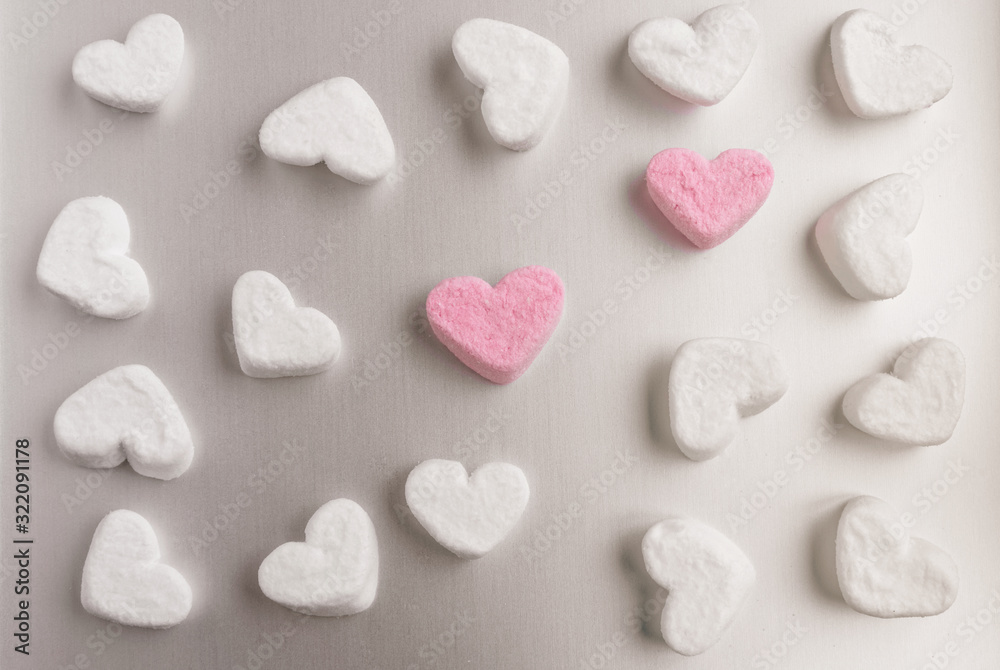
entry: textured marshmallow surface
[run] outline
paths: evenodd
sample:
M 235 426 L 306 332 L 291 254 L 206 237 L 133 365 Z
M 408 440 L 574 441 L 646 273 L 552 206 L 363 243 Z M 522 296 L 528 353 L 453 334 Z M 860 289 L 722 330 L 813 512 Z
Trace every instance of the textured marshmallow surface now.
M 852 297 L 861 300 L 880 300 L 898 296 L 906 287 L 911 273 L 912 259 L 910 248 L 905 238 L 915 229 L 922 209 L 923 195 L 919 182 L 904 174 L 893 174 L 878 179 L 852 193 L 834 205 L 821 216 L 815 230 L 818 246 L 833 274 Z
M 646 176 L 648 190 L 654 202 L 671 224 L 697 247 L 707 249 L 717 246 L 737 232 L 762 206 L 769 194 L 774 178 L 773 167 L 766 157 L 756 151 L 745 149 L 729 149 L 711 161 L 688 149 L 667 149 L 654 156 L 647 167 Z
M 174 399 L 158 377 L 147 367 L 140 365 L 128 365 L 115 368 L 99 376 L 68 397 L 57 410 L 54 420 L 54 434 L 61 452 L 74 463 L 91 468 L 110 468 L 119 465 L 127 458 L 132 469 L 141 475 L 166 480 L 176 478 L 187 470 L 192 460 L 194 448 L 188 427 Z
M 132 511 L 120 509 L 106 515 L 96 529 L 84 564 L 81 587 L 81 601 L 85 610 L 95 616 L 125 625 L 150 628 L 168 628 L 186 620 L 192 605 L 192 591 L 186 580 L 176 569 L 160 562 L 161 554 L 155 532 L 145 518 Z
M 892 374 L 880 373 L 864 378 L 851 387 L 845 395 L 842 406 L 845 417 L 856 428 L 876 437 L 911 445 L 924 446 L 941 444 L 950 439 L 962 412 L 965 389 L 965 362 L 963 354 L 953 343 L 939 338 L 927 338 L 918 341 L 906 349 L 896 361 Z
M 375 529 L 367 513 L 356 503 L 347 499 L 336 499 L 325 504 L 312 515 L 305 529 L 306 542 L 288 542 L 277 547 L 261 563 L 258 573 L 259 587 L 269 599 L 300 613 L 319 616 L 341 616 L 359 613 L 369 608 L 375 598 L 378 582 L 379 557 Z
M 755 569 L 741 549 L 719 531 L 696 520 L 680 517 L 672 517 L 652 526 L 642 540 L 642 553 L 646 569 L 652 579 L 668 591 L 661 618 L 661 630 L 665 642 L 678 653 L 689 656 L 700 654 L 715 644 L 740 611 L 756 580 Z
M 628 47 L 629 56 L 638 70 L 663 90 L 685 101 L 704 106 L 716 105 L 730 93 L 742 77 L 749 65 L 758 43 L 759 27 L 751 14 L 738 5 L 722 5 L 705 11 L 690 25 L 676 18 L 655 18 L 639 24 L 630 35 Z
M 491 551 L 514 527 L 523 513 L 529 498 L 528 482 L 522 471 L 514 465 L 497 462 L 486 464 L 476 469 L 470 477 L 461 463 L 449 460 L 433 459 L 421 463 L 409 473 L 405 487 L 405 498 L 410 511 L 433 538 L 450 551 L 463 558 L 476 559 Z
M 948 609 L 956 599 L 959 585 L 958 567 L 949 554 L 926 540 L 911 537 L 899 514 L 886 502 L 872 496 L 860 496 L 850 501 L 842 513 L 838 527 L 836 543 L 836 562 L 838 579 L 843 596 L 848 605 L 859 612 L 881 618 L 928 616 L 939 614 Z
M 454 33 L 452 44 L 454 56 L 467 79 L 484 91 L 481 108 L 487 129 L 498 144 L 513 150 L 527 150 L 537 145 L 558 116 L 565 99 L 569 76 L 569 61 L 565 54 L 552 42 L 524 28 L 494 20 L 479 18 L 464 23 Z
M 563 308 L 564 288 L 558 276 L 550 269 L 540 266 L 528 266 L 509 273 L 494 287 L 477 277 L 458 277 L 444 280 L 429 293 L 426 303 L 428 319 L 436 336 L 462 362 L 480 375 L 497 384 L 510 383 L 523 374 L 541 350 L 558 324 Z
M 182 28 L 176 20 L 166 14 L 153 14 L 142 19 L 133 25 L 123 43 L 108 39 L 92 43 L 80 49 L 73 60 L 72 75 L 74 80 L 88 95 L 105 104 L 131 112 L 149 112 L 157 110 L 173 89 L 179 74 L 184 53 L 184 37 Z
M 286 286 L 275 275 L 262 271 L 251 271 L 242 275 L 235 284 L 232 297 L 232 312 L 235 344 L 242 371 L 251 377 L 266 378 L 315 374 L 331 367 L 340 355 L 341 339 L 337 327 L 327 316 L 312 308 L 297 307 Z
M 779 400 L 789 387 L 788 375 L 781 361 L 770 347 L 762 343 L 730 338 L 704 338 L 689 341 L 680 346 L 671 365 L 668 383 L 668 399 L 671 430 L 680 450 L 692 460 L 700 461 L 715 457 L 735 439 L 740 418 L 759 413 Z
M 858 117 L 870 119 L 894 116 L 928 107 L 944 97 L 951 89 L 953 80 L 952 69 L 948 63 L 929 49 L 921 46 L 899 46 L 893 34 L 896 28 L 879 15 L 866 10 L 859 9 L 845 13 L 834 23 L 831 33 L 831 47 L 835 76 L 848 106 Z
M 323 161 L 332 172 L 356 183 L 371 184 L 386 176 L 395 164 L 395 150 L 391 135 L 375 102 L 355 80 L 347 77 L 337 77 L 320 82 L 300 92 L 271 113 L 262 124 L 259 135 L 261 149 L 269 157 L 284 163 L 300 166 L 311 166 Z
M 78 198 L 66 205 L 55 219 L 47 234 L 38 260 L 36 275 L 40 284 L 54 294 L 68 301 L 81 311 L 104 318 L 124 319 L 139 313 L 148 305 L 150 296 L 146 275 L 138 263 L 127 256 L 130 237 L 130 230 L 126 214 L 119 204 L 110 198 L 98 196 Z

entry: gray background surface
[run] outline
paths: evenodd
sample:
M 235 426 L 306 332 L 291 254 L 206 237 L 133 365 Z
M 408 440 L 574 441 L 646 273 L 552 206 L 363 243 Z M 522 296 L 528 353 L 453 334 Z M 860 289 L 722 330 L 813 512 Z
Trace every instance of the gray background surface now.
M 1000 486 L 997 276 L 976 278 L 997 251 L 1000 153 L 1000 9 L 994 0 L 870 0 L 867 7 L 903 18 L 900 40 L 928 44 L 954 65 L 954 92 L 930 110 L 880 123 L 852 117 L 834 86 L 828 46 L 829 27 L 855 0 L 749 2 L 764 37 L 745 79 L 720 106 L 699 110 L 677 102 L 643 79 L 626 58 L 627 35 L 638 22 L 660 14 L 692 19 L 712 2 L 562 2 L 463 2 L 183 1 L 67 0 L 24 45 L 10 42 L 43 2 L 8 0 L 2 10 L 3 483 L 3 565 L 10 569 L 11 457 L 15 436 L 32 439 L 32 656 L 27 660 L 10 652 L 11 575 L 3 570 L 3 667 L 245 668 L 268 638 L 282 642 L 263 668 L 580 668 L 609 654 L 608 668 L 919 668 L 953 642 L 949 667 L 981 670 L 1000 659 L 1000 623 L 969 636 L 962 622 L 983 612 L 1000 583 Z M 767 412 L 744 422 L 740 439 L 715 461 L 694 464 L 653 434 L 647 400 L 650 381 L 684 340 L 708 335 L 755 336 L 780 349 L 794 377 L 789 394 Z M 644 529 L 669 513 L 691 514 L 727 533 L 754 560 L 760 580 L 746 608 L 718 645 L 700 657 L 684 660 L 657 639 L 658 615 L 645 632 L 629 617 L 652 596 L 633 555 Z M 192 469 L 172 483 L 142 478 L 125 466 L 99 477 L 62 459 L 53 442 L 51 418 L 62 400 L 93 377 L 125 362 L 148 364 L 174 393 L 195 435 L 197 452 Z M 557 270 L 568 288 L 562 325 L 528 373 L 510 387 L 493 386 L 460 365 L 421 324 L 420 308 L 429 290 L 446 276 L 475 275 L 494 283 L 513 268 L 537 262 Z M 951 550 L 962 571 L 962 589 L 955 606 L 937 618 L 883 621 L 856 614 L 841 600 L 832 571 L 832 538 L 842 504 L 854 494 L 876 494 L 916 517 L 915 532 Z M 477 98 L 450 55 L 450 36 L 461 22 L 480 15 L 510 21 L 548 37 L 564 49 L 572 64 L 570 95 L 558 123 L 538 148 L 520 155 L 493 144 L 477 111 L 463 117 L 447 110 Z M 355 77 L 379 105 L 403 159 L 420 162 L 405 179 L 361 188 L 317 168 L 288 167 L 260 156 L 251 145 L 266 114 L 309 84 L 340 74 Z M 301 618 L 264 598 L 256 584 L 257 565 L 278 543 L 301 539 L 306 520 L 323 502 L 349 496 L 369 511 L 378 532 L 382 563 L 378 598 L 370 610 L 348 619 Z M 896 448 L 844 427 L 824 442 L 824 423 L 843 424 L 836 407 L 857 378 L 888 367 L 912 335 L 936 331 L 960 345 L 969 360 L 967 405 L 953 440 L 936 448 Z M 902 297 L 880 304 L 854 302 L 832 280 L 812 242 L 812 225 L 826 207 L 860 184 L 901 169 L 918 173 L 927 195 L 924 214 L 913 236 L 915 274 Z M 33 267 L 48 227 L 69 199 L 99 193 L 116 199 L 130 216 L 133 255 L 148 273 L 154 298 L 145 313 L 123 322 L 88 319 L 37 285 Z M 653 153 L 675 145 L 713 156 L 730 147 L 766 148 L 777 170 L 773 192 L 763 209 L 735 238 L 709 253 L 694 252 L 661 227 L 644 194 L 643 169 Z M 188 621 L 168 631 L 116 630 L 80 608 L 80 572 L 93 530 L 103 514 L 123 506 L 143 514 L 157 530 L 165 560 L 185 574 L 196 592 Z M 496 459 L 522 466 L 533 487 L 529 510 L 506 542 L 479 562 L 461 561 L 437 546 L 403 510 L 402 486 L 410 467 L 429 457 L 460 458 L 470 469 Z M 241 272 L 265 269 L 288 281 L 296 300 L 331 315 L 344 335 L 345 355 L 331 372 L 304 379 L 256 380 L 242 375 L 228 342 L 231 287 Z M 157 10 L 173 15 L 184 27 L 188 46 L 179 88 L 156 115 L 124 114 L 91 100 L 72 84 L 69 65 L 80 46 L 101 38 L 123 39 L 132 22 Z M 36 375 L 23 379 L 18 370 L 68 327 L 78 334 Z M 102 140 L 67 174 L 52 165 L 103 126 Z M 923 495 L 958 460 L 970 469 L 934 503 Z M 343 49 L 383 9 L 398 9 L 355 54 Z M 775 495 L 744 524 L 728 522 L 759 489 Z M 233 160 L 240 173 L 215 190 L 209 185 Z M 540 213 L 519 230 L 511 219 L 538 202 Z M 612 474 L 618 452 L 638 459 L 621 474 Z M 552 524 L 575 504 L 580 510 L 563 531 Z M 568 183 L 553 200 L 539 195 L 560 177 Z M 791 305 L 780 315 L 770 311 L 783 294 Z M 808 463 L 793 453 L 818 446 Z

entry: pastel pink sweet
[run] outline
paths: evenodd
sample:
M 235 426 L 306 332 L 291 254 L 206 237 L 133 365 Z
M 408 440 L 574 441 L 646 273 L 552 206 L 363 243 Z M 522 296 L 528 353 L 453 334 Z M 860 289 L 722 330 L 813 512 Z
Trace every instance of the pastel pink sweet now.
M 426 303 L 428 319 L 436 336 L 459 360 L 486 379 L 498 384 L 506 384 L 514 381 L 524 373 L 539 353 L 555 329 L 561 316 L 564 298 L 563 283 L 553 270 L 540 266 L 528 266 L 509 273 L 493 287 L 478 277 L 455 277 L 443 281 L 429 293 Z
M 764 155 L 750 149 L 729 149 L 711 161 L 688 149 L 675 148 L 661 151 L 649 163 L 646 173 L 647 187 L 654 202 L 671 224 L 697 247 L 707 249 L 717 246 L 737 232 L 762 207 L 770 192 L 774 178 L 773 166 Z

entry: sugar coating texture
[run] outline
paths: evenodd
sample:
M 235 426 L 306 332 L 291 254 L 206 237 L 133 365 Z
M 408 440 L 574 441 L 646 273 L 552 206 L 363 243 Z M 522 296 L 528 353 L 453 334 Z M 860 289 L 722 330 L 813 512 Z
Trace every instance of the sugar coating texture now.
M 926 446 L 942 444 L 951 437 L 961 415 L 964 402 L 965 384 L 965 359 L 958 347 L 949 341 L 938 338 L 925 338 L 908 347 L 896 361 L 892 374 L 880 373 L 864 378 L 851 387 L 845 395 L 842 405 L 844 416 L 856 428 L 873 436 L 909 445 Z
M 759 413 L 779 400 L 790 386 L 788 374 L 781 360 L 769 346 L 762 343 L 730 338 L 703 338 L 689 341 L 680 346 L 671 365 L 668 381 L 668 399 L 671 430 L 679 448 L 688 458 L 699 461 L 713 458 L 723 451 L 735 438 L 741 418 Z
M 507 463 L 494 462 L 480 466 L 470 477 L 461 463 L 442 459 L 432 459 L 420 463 L 409 474 L 404 488 L 407 505 L 414 516 L 437 542 L 460 557 L 470 559 L 480 558 L 499 544 L 517 523 L 526 508 L 530 492 L 526 477 L 518 467 Z
M 108 39 L 88 44 L 77 52 L 72 65 L 72 78 L 90 97 L 110 106 L 132 112 L 152 112 L 159 108 L 174 87 L 179 75 L 184 53 L 184 35 L 180 24 L 170 16 L 163 14 L 153 14 L 142 19 L 133 25 L 123 43 Z
M 140 264 L 127 256 L 130 239 L 130 230 L 126 214 L 118 203 L 107 197 L 98 196 L 75 199 L 62 209 L 47 233 L 36 267 L 36 276 L 40 284 L 54 294 L 66 300 L 79 310 L 102 318 L 123 319 L 136 315 L 148 306 L 150 294 L 147 278 Z
M 261 149 L 270 158 L 295 166 L 311 166 L 323 161 L 333 173 L 359 184 L 371 184 L 388 175 L 395 163 L 395 147 L 391 136 L 377 105 L 359 83 L 349 77 L 337 77 L 320 82 L 300 92 L 268 115 L 258 132 Z
M 671 224 L 698 248 L 707 249 L 717 246 L 737 232 L 760 208 L 768 196 L 774 180 L 773 167 L 766 157 L 756 151 L 745 149 L 729 149 L 710 162 L 698 154 L 687 149 L 667 149 L 654 156 L 647 167 L 646 176 L 648 190 L 654 202 Z
M 919 538 L 913 538 L 899 520 L 899 513 L 886 502 L 871 496 L 861 496 L 851 500 L 844 508 L 838 526 L 836 544 L 836 568 L 841 591 L 847 604 L 857 611 L 871 616 L 885 618 L 933 616 L 945 611 L 956 601 L 959 585 L 958 567 L 950 555 L 936 545 Z
M 127 460 L 134 471 L 141 475 L 164 480 L 175 479 L 187 470 L 193 458 L 194 448 L 189 429 L 173 397 L 157 376 L 144 365 L 125 365 L 113 369 L 99 376 L 68 397 L 56 411 L 53 428 L 57 444 L 63 455 L 76 464 L 91 468 L 112 468 Z
M 270 599 L 294 611 L 314 616 L 346 616 L 369 609 L 377 592 L 379 561 L 377 540 L 374 527 L 367 513 L 356 503 L 347 499 L 336 499 L 325 504 L 312 515 L 305 529 L 306 542 L 288 542 L 279 546 L 266 557 L 259 567 L 258 579 L 261 590 Z
M 953 79 L 951 66 L 937 54 L 922 46 L 899 46 L 894 35 L 895 26 L 877 14 L 867 10 L 857 9 L 841 15 L 834 24 L 831 33 L 831 49 L 835 75 L 847 105 L 856 116 L 868 119 L 884 118 L 904 114 L 930 106 L 944 97 L 951 90 Z
M 341 338 L 338 329 L 330 318 L 313 308 L 297 307 L 287 287 L 275 276 L 263 271 L 251 271 L 242 275 L 233 287 L 232 308 L 234 340 L 241 368 L 248 376 L 262 378 L 310 375 L 329 369 L 339 357 L 341 349 Z
M 429 293 L 426 303 L 427 316 L 433 331 L 440 341 L 462 362 L 480 375 L 497 384 L 506 384 L 514 381 L 524 373 L 541 350 L 555 329 L 561 316 L 565 290 L 561 280 L 552 270 L 541 266 L 528 266 L 509 273 L 494 287 L 477 277 L 458 277 L 444 280 Z
M 750 13 L 736 5 L 722 5 L 705 11 L 690 25 L 676 18 L 659 18 L 647 20 L 636 27 L 629 37 L 628 50 L 632 62 L 641 73 L 666 92 L 690 103 L 705 106 L 715 105 L 723 100 L 735 87 L 747 70 L 757 46 L 760 32 L 758 24 Z
M 755 568 L 741 549 L 719 531 L 701 522 L 686 517 L 671 517 L 651 527 L 642 539 L 642 554 L 647 572 L 657 584 L 668 590 L 661 617 L 661 631 L 668 646 L 687 657 L 701 654 L 715 644 L 740 611 L 756 580 Z
M 192 591 L 188 583 L 176 569 L 160 562 L 161 555 L 156 534 L 145 518 L 132 511 L 120 509 L 108 514 L 101 520 L 93 536 L 83 569 L 81 585 L 81 602 L 85 610 L 95 616 L 124 625 L 159 629 L 171 627 L 185 620 L 192 607 Z
M 892 174 L 874 181 L 842 199 L 823 214 L 816 225 L 815 233 L 819 249 L 831 270 L 848 294 L 859 300 L 880 300 L 898 296 L 906 287 L 912 270 L 912 253 L 905 238 L 916 228 L 923 205 L 923 192 L 918 182 L 905 174 Z
M 564 52 L 548 40 L 524 28 L 490 19 L 478 18 L 462 24 L 453 35 L 452 46 L 455 58 L 467 79 L 484 91 L 481 108 L 487 129 L 498 144 L 513 150 L 528 150 L 537 145 L 558 116 L 565 100 L 569 77 L 569 62 Z

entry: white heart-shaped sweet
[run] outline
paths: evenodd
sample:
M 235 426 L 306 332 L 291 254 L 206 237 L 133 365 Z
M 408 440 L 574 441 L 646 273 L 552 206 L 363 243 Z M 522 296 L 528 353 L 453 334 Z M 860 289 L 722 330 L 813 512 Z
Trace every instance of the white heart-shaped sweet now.
M 119 465 L 127 458 L 132 469 L 141 475 L 166 480 L 176 478 L 188 469 L 193 457 L 194 448 L 188 427 L 174 399 L 158 377 L 144 365 L 125 365 L 113 369 L 99 376 L 68 397 L 57 410 L 54 420 L 54 434 L 61 452 L 74 463 L 91 468 L 110 468 Z
M 757 23 L 751 14 L 738 5 L 721 5 L 705 11 L 690 25 L 676 18 L 658 18 L 648 20 L 638 25 L 630 35 L 628 46 L 629 56 L 638 70 L 663 90 L 690 103 L 705 106 L 715 105 L 725 98 L 739 82 L 749 65 L 757 46 L 760 31 Z
M 158 108 L 173 89 L 179 74 L 184 53 L 184 35 L 180 24 L 170 16 L 163 14 L 152 14 L 135 23 L 129 31 L 124 44 L 111 40 L 103 40 L 86 45 L 75 56 L 72 68 L 73 79 L 88 95 L 105 104 L 131 112 L 151 112 Z
M 952 88 L 953 78 L 951 66 L 937 54 L 922 46 L 900 46 L 894 36 L 895 27 L 879 15 L 867 10 L 857 9 L 841 15 L 834 24 L 831 33 L 831 48 L 835 76 L 848 106 L 855 115 L 868 119 L 883 118 L 907 113 L 928 107 L 944 97 Z
M 965 359 L 958 347 L 949 341 L 938 338 L 925 338 L 908 347 L 895 362 L 892 374 L 880 373 L 864 378 L 852 386 L 845 395 L 842 405 L 844 416 L 856 428 L 873 436 L 914 446 L 928 446 L 942 444 L 950 438 L 961 415 L 964 402 L 965 382 Z
M 679 347 L 670 368 L 667 393 L 671 431 L 680 450 L 692 460 L 700 461 L 716 457 L 735 438 L 741 418 L 759 413 L 780 399 L 788 388 L 789 378 L 782 362 L 767 344 L 731 338 L 703 338 L 689 341 Z
M 906 287 L 911 273 L 912 257 L 906 238 L 916 227 L 923 206 L 923 195 L 920 183 L 903 173 L 882 177 L 855 191 L 834 205 L 821 216 L 815 229 L 818 246 L 833 274 L 851 296 L 859 300 L 880 300 L 898 296 Z
M 127 256 L 130 237 L 130 230 L 126 214 L 119 204 L 110 198 L 99 196 L 74 199 L 62 209 L 47 233 L 37 264 L 36 275 L 40 284 L 54 294 L 68 301 L 81 311 L 104 318 L 125 319 L 141 312 L 149 303 L 150 294 L 146 275 L 138 263 Z
M 513 464 L 497 462 L 486 464 L 476 469 L 470 477 L 461 462 L 432 458 L 417 465 L 408 476 L 405 487 L 406 503 L 413 515 L 437 542 L 460 557 L 471 559 L 480 558 L 502 541 L 517 523 L 526 508 L 530 493 L 527 480 L 523 472 Z
M 689 518 L 671 517 L 651 527 L 642 539 L 642 553 L 646 569 L 652 579 L 668 591 L 661 618 L 661 630 L 665 642 L 678 653 L 689 656 L 700 654 L 716 643 L 741 609 L 756 580 L 755 569 L 742 550 L 724 535 L 710 526 Z
M 192 605 L 192 591 L 186 580 L 176 569 L 160 562 L 161 556 L 156 534 L 145 518 L 132 511 L 120 509 L 106 515 L 96 529 L 84 564 L 81 588 L 81 601 L 85 610 L 95 616 L 125 625 L 150 628 L 168 628 L 186 620 Z
M 375 529 L 367 513 L 356 503 L 347 499 L 336 499 L 325 504 L 312 515 L 305 529 L 306 542 L 286 542 L 271 552 L 260 565 L 258 579 L 261 590 L 271 600 L 300 613 L 319 616 L 340 616 L 358 613 L 367 609 L 373 602 L 377 591 L 379 559 Z
M 478 18 L 463 23 L 453 34 L 452 47 L 455 58 L 466 78 L 484 91 L 481 108 L 487 129 L 497 143 L 509 149 L 521 151 L 530 149 L 537 145 L 558 116 L 565 100 L 569 77 L 569 62 L 564 52 L 550 41 L 522 27 L 490 19 Z
M 300 166 L 310 166 L 324 161 L 331 172 L 358 184 L 372 184 L 387 175 L 395 163 L 395 150 L 391 135 L 375 102 L 355 80 L 347 77 L 337 77 L 320 82 L 300 92 L 269 114 L 261 126 L 259 137 L 261 149 L 269 157 L 284 163 Z
M 338 329 L 331 319 L 314 308 L 297 307 L 287 287 L 275 276 L 263 271 L 251 271 L 242 275 L 233 287 L 232 308 L 235 345 L 242 371 L 249 376 L 260 378 L 310 375 L 329 369 L 340 355 L 341 339 Z
M 847 604 L 858 612 L 881 618 L 928 616 L 939 614 L 948 609 L 956 599 L 959 585 L 958 568 L 951 556 L 934 544 L 919 538 L 913 538 L 895 510 L 886 502 L 871 496 L 859 496 L 846 505 L 839 522 L 836 541 L 836 569 L 841 590 Z

